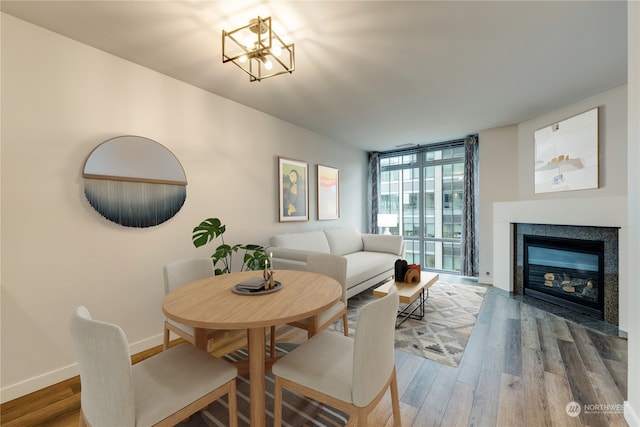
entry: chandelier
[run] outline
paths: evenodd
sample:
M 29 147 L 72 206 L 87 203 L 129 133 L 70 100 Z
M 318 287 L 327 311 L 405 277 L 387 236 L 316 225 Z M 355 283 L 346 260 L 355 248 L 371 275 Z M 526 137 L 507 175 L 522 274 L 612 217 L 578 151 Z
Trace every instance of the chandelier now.
M 223 63 L 232 62 L 248 74 L 250 82 L 257 81 L 284 73 L 292 73 L 295 68 L 295 53 L 293 44 L 285 44 L 282 40 L 272 29 L 272 22 L 271 17 L 262 18 L 258 17 L 250 20 L 249 24 L 228 32 L 223 29 L 222 38 L 222 57 Z

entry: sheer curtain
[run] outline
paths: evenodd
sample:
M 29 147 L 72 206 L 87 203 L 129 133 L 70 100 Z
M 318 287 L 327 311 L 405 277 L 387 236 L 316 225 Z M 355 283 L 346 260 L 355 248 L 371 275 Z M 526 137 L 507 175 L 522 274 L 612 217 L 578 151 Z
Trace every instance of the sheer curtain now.
M 379 211 L 378 199 L 379 165 L 379 152 L 369 152 L 369 166 L 368 189 L 368 196 L 370 201 L 369 206 L 369 233 L 378 234 L 377 215 Z
M 478 222 L 478 207 L 477 203 L 478 195 L 478 179 L 477 175 L 478 155 L 478 140 L 477 136 L 471 136 L 464 139 L 465 153 L 464 194 L 462 230 L 461 247 L 461 263 L 462 265 L 461 274 L 467 276 L 478 276 L 478 233 L 476 233 Z

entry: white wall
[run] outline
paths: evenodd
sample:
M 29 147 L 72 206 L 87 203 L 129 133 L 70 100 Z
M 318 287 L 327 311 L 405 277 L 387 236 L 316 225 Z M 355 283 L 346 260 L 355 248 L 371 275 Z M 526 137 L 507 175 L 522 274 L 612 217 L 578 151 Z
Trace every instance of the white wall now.
M 160 344 L 163 318 L 160 307 L 163 294 L 162 266 L 169 261 L 190 256 L 210 256 L 212 248 L 193 248 L 190 231 L 206 217 L 219 217 L 227 225 L 226 242 L 266 244 L 270 235 L 283 232 L 339 226 L 365 227 L 366 153 L 344 146 L 311 132 L 6 15 L 2 14 L 2 159 L 1 380 L 2 403 L 6 401 L 76 375 L 75 360 L 67 330 L 68 318 L 78 304 L 86 305 L 95 317 L 122 325 L 135 352 Z M 165 145 L 181 161 L 188 179 L 186 203 L 177 215 L 161 225 L 145 229 L 126 228 L 103 219 L 88 203 L 83 192 L 82 166 L 92 149 L 108 138 L 128 134 L 144 136 Z M 277 183 L 277 155 L 310 162 L 310 222 L 278 224 Z M 315 221 L 315 165 L 319 163 L 341 169 L 341 221 Z
M 629 231 L 628 251 L 631 255 L 628 264 L 628 277 L 635 279 L 629 285 L 628 298 L 629 324 L 634 326 L 629 328 L 628 339 L 628 378 L 627 401 L 625 417 L 629 425 L 633 427 L 640 427 L 640 309 L 640 286 L 637 279 L 640 275 L 640 265 L 637 261 L 640 253 L 640 2 L 629 0 L 628 5 L 628 147 L 627 155 L 629 196 L 628 201 Z
M 479 283 L 491 284 L 494 282 L 493 257 L 493 203 L 517 199 L 518 193 L 518 161 L 518 142 L 517 126 L 513 125 L 479 132 L 479 198 L 480 202 L 479 211 Z

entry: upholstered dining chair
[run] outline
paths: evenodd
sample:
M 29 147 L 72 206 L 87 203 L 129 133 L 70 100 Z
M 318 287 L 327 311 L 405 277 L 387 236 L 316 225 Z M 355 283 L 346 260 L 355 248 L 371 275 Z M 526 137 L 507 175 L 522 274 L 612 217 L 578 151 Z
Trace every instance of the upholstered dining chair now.
M 344 411 L 349 414 L 348 426 L 368 427 L 368 416 L 390 387 L 394 422 L 395 427 L 401 427 L 401 421 L 394 355 L 394 344 L 395 324 L 399 300 L 396 288 L 393 287 L 387 296 L 367 304 L 359 311 L 354 338 L 346 337 L 334 331 L 323 330 L 285 355 L 271 367 L 275 378 L 274 395 L 274 427 L 282 426 L 282 397 L 284 388 Z
M 322 330 L 333 324 L 337 320 L 342 318 L 344 335 L 348 337 L 349 333 L 347 310 L 347 290 L 346 286 L 347 268 L 347 261 L 344 257 L 323 253 L 316 253 L 307 255 L 307 271 L 313 272 L 326 275 L 334 279 L 339 282 L 342 288 L 342 296 L 340 300 L 319 315 L 319 325 L 318 329 Z M 306 318 L 301 321 L 289 323 L 293 326 L 308 330 Z
M 107 426 L 173 426 L 226 394 L 228 398 L 229 425 L 237 427 L 236 367 L 188 344 L 180 344 L 132 365 L 128 342 L 124 331 L 117 325 L 92 319 L 86 307 L 80 306 L 72 314 L 69 327 L 79 366 L 81 385 L 81 407 L 79 425 L 96 427 Z
M 163 269 L 164 276 L 165 294 L 189 282 L 210 277 L 215 275 L 215 271 L 212 258 L 193 258 L 174 261 L 165 265 Z M 173 332 L 194 346 L 195 342 L 194 328 L 184 325 L 165 317 L 164 326 L 163 349 L 166 350 L 169 346 L 170 336 L 170 332 Z M 209 350 L 209 343 L 219 331 L 214 330 L 207 330 L 207 341 Z

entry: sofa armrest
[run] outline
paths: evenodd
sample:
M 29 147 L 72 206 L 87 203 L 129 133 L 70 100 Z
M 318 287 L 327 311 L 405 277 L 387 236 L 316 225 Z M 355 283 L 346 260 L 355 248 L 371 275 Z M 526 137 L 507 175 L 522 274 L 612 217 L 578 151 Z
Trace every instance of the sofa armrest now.
M 402 237 L 403 236 L 378 234 L 362 234 L 363 246 L 363 251 L 376 252 L 381 252 L 393 254 L 404 257 L 405 248 L 405 243 Z

